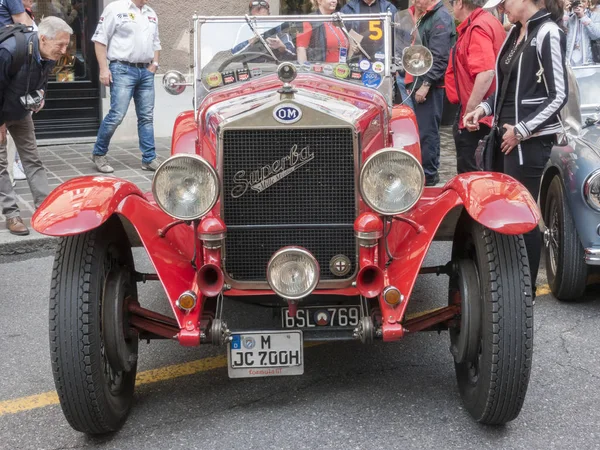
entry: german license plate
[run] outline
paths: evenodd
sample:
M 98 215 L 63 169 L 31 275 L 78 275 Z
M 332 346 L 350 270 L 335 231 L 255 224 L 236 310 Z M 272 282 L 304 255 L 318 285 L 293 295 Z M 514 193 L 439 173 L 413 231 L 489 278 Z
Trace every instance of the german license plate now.
M 228 347 L 228 373 L 230 378 L 237 378 L 294 375 L 302 375 L 304 370 L 303 355 L 303 331 L 295 330 L 283 331 L 256 331 L 232 334 Z
M 297 312 L 295 317 L 290 317 L 288 307 L 282 308 L 282 327 L 287 329 L 294 328 L 312 328 L 325 327 L 348 328 L 353 328 L 358 325 L 360 318 L 360 311 L 359 306 L 309 306 L 305 307 L 298 307 Z

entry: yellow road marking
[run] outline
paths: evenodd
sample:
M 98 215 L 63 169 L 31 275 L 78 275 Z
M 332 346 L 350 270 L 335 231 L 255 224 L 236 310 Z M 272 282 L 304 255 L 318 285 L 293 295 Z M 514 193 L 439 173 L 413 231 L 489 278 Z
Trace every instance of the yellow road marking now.
M 538 297 L 546 295 L 551 294 L 551 290 L 548 284 L 545 285 L 539 286 L 538 286 L 536 290 L 536 297 Z
M 223 355 L 213 357 L 209 357 L 185 363 L 171 365 L 138 373 L 136 379 L 136 386 L 155 383 L 181 377 L 208 371 L 227 366 L 227 357 Z M 58 404 L 59 403 L 58 394 L 54 391 L 49 391 L 44 393 L 2 401 L 0 401 L 0 416 L 22 412 Z M 303 346 L 307 348 L 323 344 L 316 342 L 308 342 Z
M 171 365 L 138 373 L 136 379 L 136 386 L 155 383 L 204 372 L 227 366 L 227 359 L 225 355 L 220 356 L 210 357 L 190 362 Z M 54 391 L 47 392 L 30 396 L 0 401 L 0 416 L 22 412 L 58 404 L 59 403 L 58 394 Z M 550 287 L 546 284 L 537 288 L 537 296 L 543 296 L 551 293 Z M 406 319 L 413 319 L 436 310 L 436 309 L 420 312 L 406 316 Z M 322 344 L 317 342 L 307 342 L 305 345 L 306 348 Z
M 0 416 L 11 414 L 57 404 L 59 403 L 58 395 L 55 391 L 51 391 L 45 393 L 19 398 L 4 401 L 0 402 Z

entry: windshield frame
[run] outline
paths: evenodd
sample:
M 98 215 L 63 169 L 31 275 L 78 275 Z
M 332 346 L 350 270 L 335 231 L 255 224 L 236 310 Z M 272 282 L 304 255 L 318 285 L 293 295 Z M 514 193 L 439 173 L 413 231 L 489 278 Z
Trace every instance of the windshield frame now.
M 378 20 L 383 22 L 384 53 L 385 57 L 381 84 L 376 88 L 364 88 L 370 91 L 377 91 L 381 93 L 391 108 L 393 97 L 392 67 L 393 53 L 392 42 L 393 26 L 393 17 L 391 12 L 372 14 L 342 14 L 337 12 L 330 15 L 281 15 L 259 16 L 193 16 L 193 28 L 194 32 L 193 45 L 193 83 L 194 95 L 193 102 L 195 111 L 207 96 L 212 92 L 221 91 L 234 88 L 239 85 L 224 86 L 217 89 L 209 90 L 204 86 L 201 79 L 200 56 L 200 49 L 201 27 L 208 23 L 238 23 L 242 25 L 251 19 L 254 23 L 269 22 L 294 22 L 331 23 L 342 20 L 344 24 L 354 21 Z M 351 82 L 341 80 L 335 80 L 346 84 Z

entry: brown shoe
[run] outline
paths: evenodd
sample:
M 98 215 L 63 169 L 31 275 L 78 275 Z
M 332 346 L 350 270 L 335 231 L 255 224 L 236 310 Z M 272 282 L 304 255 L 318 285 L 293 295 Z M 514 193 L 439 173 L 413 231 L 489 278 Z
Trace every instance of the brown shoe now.
M 24 236 L 25 235 L 29 235 L 29 231 L 20 216 L 10 218 L 6 219 L 6 226 L 10 233 L 16 235 Z

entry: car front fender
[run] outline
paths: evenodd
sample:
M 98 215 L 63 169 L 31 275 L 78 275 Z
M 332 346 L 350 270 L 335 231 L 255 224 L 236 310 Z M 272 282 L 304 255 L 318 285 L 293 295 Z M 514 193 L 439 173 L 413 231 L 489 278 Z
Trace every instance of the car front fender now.
M 443 187 L 442 191 L 453 190 L 459 195 L 468 214 L 476 221 L 488 228 L 503 234 L 517 235 L 526 233 L 538 226 L 541 216 L 536 201 L 526 188 L 513 178 L 505 174 L 493 172 L 474 172 L 455 176 Z
M 32 226 L 39 233 L 51 236 L 65 236 L 79 234 L 97 228 L 109 218 L 116 210 L 121 201 L 130 195 L 143 197 L 143 193 L 135 184 L 118 178 L 103 176 L 85 176 L 72 179 L 62 184 L 52 191 L 36 211 L 32 218 Z

